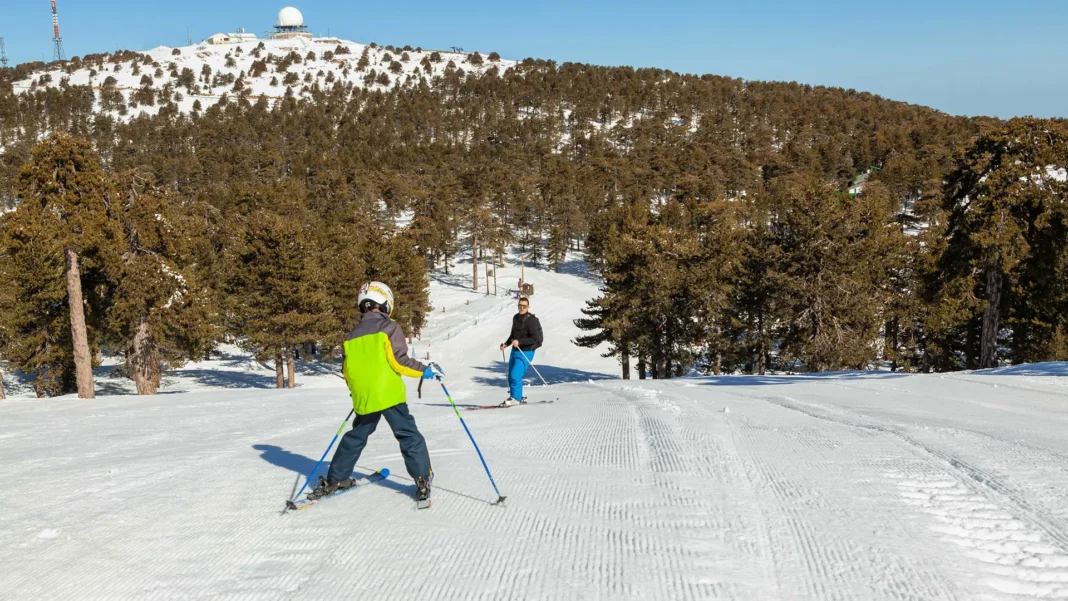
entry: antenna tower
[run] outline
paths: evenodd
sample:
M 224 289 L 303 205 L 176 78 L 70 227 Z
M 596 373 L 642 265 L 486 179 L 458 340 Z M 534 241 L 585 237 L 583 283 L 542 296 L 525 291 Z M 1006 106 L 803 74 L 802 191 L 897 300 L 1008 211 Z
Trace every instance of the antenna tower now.
M 6 54 L 6 49 L 3 37 L 0 37 L 0 67 L 5 68 L 8 66 L 8 58 Z
M 53 45 L 54 49 L 53 58 L 54 61 L 60 61 L 65 60 L 65 55 L 59 31 L 58 18 L 56 6 L 56 1 L 52 0 L 51 3 L 52 13 L 52 17 L 54 32 Z

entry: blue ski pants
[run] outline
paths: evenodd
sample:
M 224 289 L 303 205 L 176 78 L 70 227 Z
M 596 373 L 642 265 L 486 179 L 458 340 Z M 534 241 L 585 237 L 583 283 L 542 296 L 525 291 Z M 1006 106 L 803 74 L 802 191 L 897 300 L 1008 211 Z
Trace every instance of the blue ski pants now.
M 332 459 L 327 477 L 337 480 L 343 480 L 350 477 L 369 436 L 375 431 L 381 417 L 385 418 L 399 444 L 408 473 L 413 479 L 418 476 L 429 476 L 431 468 L 430 459 L 424 438 L 418 430 L 414 418 L 410 413 L 405 402 L 382 411 L 365 415 L 356 415 L 352 429 L 343 436 Z
M 518 401 L 523 399 L 523 379 L 528 367 L 528 363 L 533 361 L 535 350 L 523 351 L 513 348 L 510 357 L 508 369 L 508 377 L 510 397 Z M 522 352 L 528 361 L 517 355 Z

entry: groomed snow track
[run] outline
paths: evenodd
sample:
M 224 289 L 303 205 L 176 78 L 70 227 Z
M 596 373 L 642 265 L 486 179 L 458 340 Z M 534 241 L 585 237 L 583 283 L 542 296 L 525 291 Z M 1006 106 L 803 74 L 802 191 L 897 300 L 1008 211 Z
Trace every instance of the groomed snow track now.
M 410 599 L 877 600 L 1068 599 L 1068 389 L 1061 365 L 1037 366 L 1033 371 L 942 376 L 850 373 L 808 377 L 732 377 L 623 382 L 612 361 L 569 344 L 581 301 L 595 295 L 595 283 L 576 276 L 537 273 L 538 293 L 532 300 L 551 342 L 535 360 L 562 399 L 558 403 L 464 413 L 508 502 L 499 507 L 475 453 L 439 389 L 425 386 L 421 400 L 410 385 L 410 407 L 428 440 L 436 475 L 433 509 L 416 512 L 412 485 L 387 426 L 379 429 L 358 464 L 360 474 L 388 466 L 390 479 L 306 512 L 279 516 L 284 502 L 313 466 L 348 407 L 338 379 L 309 372 L 296 391 L 272 391 L 269 371 L 225 372 L 242 359 L 171 373 L 169 387 L 191 393 L 150 397 L 108 396 L 94 401 L 15 399 L 0 403 L 0 599 Z M 435 316 L 415 351 L 443 362 L 457 404 L 480 404 L 502 400 L 503 368 L 497 346 L 505 334 L 513 301 L 467 293 L 455 285 L 434 284 Z M 532 385 L 529 397 L 547 394 Z

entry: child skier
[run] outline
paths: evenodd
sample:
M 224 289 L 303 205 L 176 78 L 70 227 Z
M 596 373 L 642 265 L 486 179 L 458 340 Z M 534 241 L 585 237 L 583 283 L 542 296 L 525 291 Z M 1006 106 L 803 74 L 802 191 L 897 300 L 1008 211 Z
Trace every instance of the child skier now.
M 384 417 L 399 443 L 408 473 L 415 480 L 420 506 L 428 505 L 432 472 L 429 455 L 424 438 L 419 431 L 406 403 L 406 388 L 401 376 L 434 378 L 434 369 L 409 357 L 404 334 L 398 324 L 390 319 L 394 304 L 393 294 L 389 287 L 380 282 L 370 282 L 361 286 L 357 299 L 362 321 L 347 335 L 343 345 L 343 373 L 351 394 L 355 415 L 352 429 L 344 435 L 332 459 L 327 476 L 308 497 L 314 500 L 354 486 L 352 473 L 370 434 L 375 431 L 380 418 Z

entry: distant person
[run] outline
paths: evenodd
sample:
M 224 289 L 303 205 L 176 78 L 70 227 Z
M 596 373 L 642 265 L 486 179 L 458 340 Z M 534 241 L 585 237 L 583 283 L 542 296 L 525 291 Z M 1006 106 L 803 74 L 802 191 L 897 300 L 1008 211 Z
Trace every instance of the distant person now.
M 499 348 L 503 351 L 506 346 L 512 346 L 508 369 L 508 379 L 510 396 L 500 406 L 505 407 L 513 406 L 526 401 L 523 395 L 523 378 L 529 365 L 533 360 L 535 352 L 543 343 L 543 334 L 540 322 L 536 316 L 529 312 L 530 306 L 528 297 L 521 297 L 518 302 L 519 312 L 514 316 L 509 337 Z
M 395 302 L 389 287 L 380 282 L 370 282 L 361 286 L 357 301 L 362 321 L 346 336 L 343 346 L 343 373 L 351 394 L 355 415 L 352 429 L 343 436 L 332 459 L 326 480 L 321 478 L 318 487 L 309 495 L 309 499 L 318 499 L 355 485 L 352 473 L 370 434 L 374 432 L 381 418 L 385 418 L 398 442 L 409 474 L 416 483 L 419 506 L 429 506 L 430 486 L 433 474 L 426 443 L 406 405 L 406 388 L 401 376 L 429 379 L 435 376 L 433 368 L 409 357 L 404 335 L 399 325 L 390 319 Z

